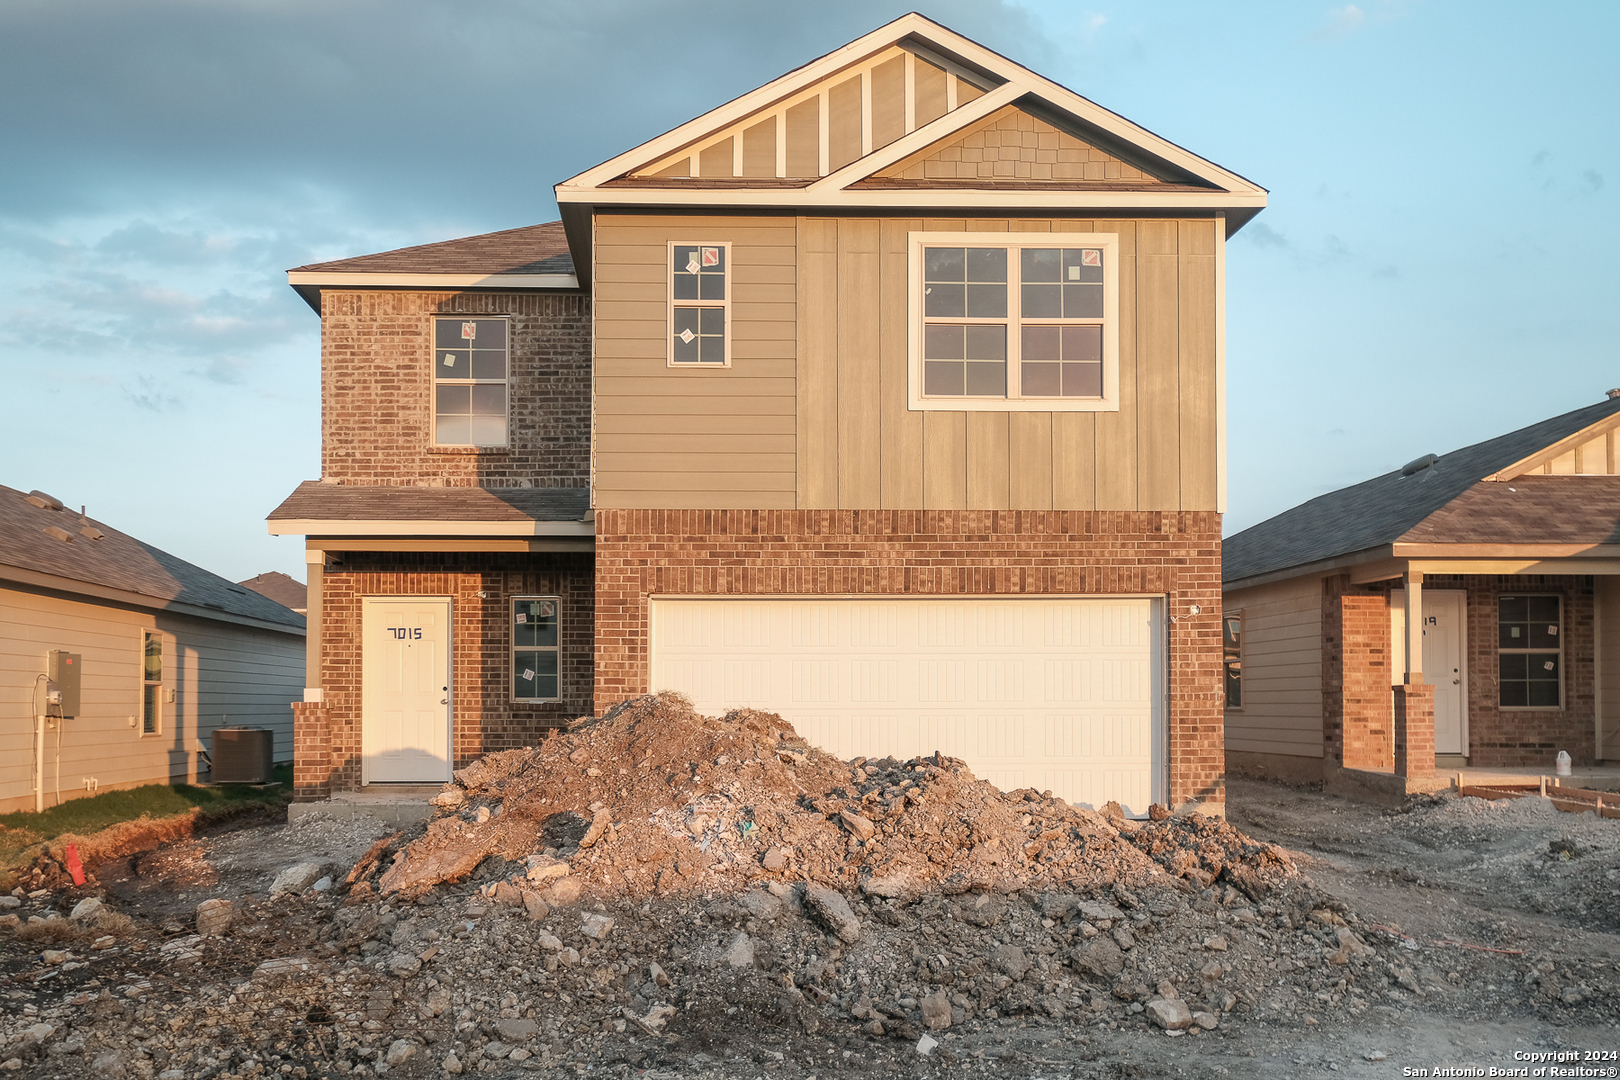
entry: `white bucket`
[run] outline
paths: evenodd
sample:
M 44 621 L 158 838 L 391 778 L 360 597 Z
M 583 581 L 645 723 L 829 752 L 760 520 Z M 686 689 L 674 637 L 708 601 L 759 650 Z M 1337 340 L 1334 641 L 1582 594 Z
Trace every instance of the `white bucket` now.
M 1567 751 L 1561 750 L 1556 757 L 1555 774 L 1560 777 L 1567 777 L 1571 776 L 1571 758 Z

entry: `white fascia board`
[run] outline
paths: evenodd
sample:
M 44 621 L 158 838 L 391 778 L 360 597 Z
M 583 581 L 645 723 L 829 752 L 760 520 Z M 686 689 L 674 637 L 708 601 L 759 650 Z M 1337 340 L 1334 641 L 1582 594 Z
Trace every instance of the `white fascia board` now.
M 279 519 L 268 521 L 269 535 L 294 535 L 338 538 L 349 537 L 483 537 L 506 536 L 518 537 L 541 536 L 594 537 L 594 521 L 503 521 Z
M 840 190 L 850 184 L 866 178 L 936 143 L 950 138 L 952 134 L 976 123 L 1025 94 L 1018 84 L 1007 83 L 944 115 L 885 146 L 814 182 L 803 190 L 812 194 Z
M 391 287 L 578 290 L 580 285 L 576 274 L 493 274 L 383 273 L 288 271 L 289 286 L 307 285 L 336 288 L 382 288 Z
M 557 190 L 558 202 L 587 204 L 599 207 L 623 206 L 712 207 L 718 209 L 752 206 L 774 208 L 837 211 L 848 208 L 909 209 L 934 205 L 951 208 L 1160 210 L 1165 211 L 1205 209 L 1265 208 L 1266 193 L 1251 194 L 1216 191 L 1099 191 L 1060 189 L 1012 190 L 937 188 L 812 191 L 808 189 L 764 189 L 688 190 L 637 187 Z
M 664 157 L 685 145 L 732 124 L 857 62 L 866 55 L 893 44 L 914 32 L 926 29 L 944 29 L 913 12 L 895 20 L 848 44 L 655 138 L 557 185 L 557 189 L 570 188 L 592 189 L 633 169 Z

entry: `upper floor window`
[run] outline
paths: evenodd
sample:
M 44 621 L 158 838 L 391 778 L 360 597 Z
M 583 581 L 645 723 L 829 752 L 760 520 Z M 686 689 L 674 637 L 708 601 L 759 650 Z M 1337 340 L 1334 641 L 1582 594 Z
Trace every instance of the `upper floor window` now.
M 1005 411 L 1103 411 L 1118 409 L 1118 242 L 1115 234 L 1063 234 L 911 233 L 910 242 L 909 406 L 913 409 Z
M 141 734 L 146 735 L 161 734 L 164 689 L 163 670 L 163 641 L 160 633 L 152 631 L 142 631 L 142 673 Z
M 730 243 L 671 242 L 669 276 L 669 364 L 729 366 L 730 361 Z
M 509 318 L 501 317 L 443 317 L 434 319 L 434 414 L 433 441 L 438 446 L 505 447 L 508 441 Z
M 1554 596 L 1501 595 L 1499 599 L 1499 705 L 1503 707 L 1557 708 L 1561 707 L 1561 687 L 1562 647 L 1560 597 Z

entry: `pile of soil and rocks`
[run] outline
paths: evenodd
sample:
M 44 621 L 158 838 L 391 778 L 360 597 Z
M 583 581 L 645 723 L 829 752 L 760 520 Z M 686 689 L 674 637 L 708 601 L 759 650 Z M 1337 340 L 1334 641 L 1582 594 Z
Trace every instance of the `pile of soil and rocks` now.
M 97 869 L 97 880 L 74 888 L 42 867 L 38 887 L 1 900 L 0 1067 L 35 1074 L 210 1080 L 238 1077 L 606 1071 L 611 1075 L 813 1076 L 844 1070 L 885 1076 L 994 1069 L 1005 1076 L 1108 1067 L 1181 1035 L 1234 1055 L 1249 1034 L 1275 1024 L 1322 1032 L 1395 1019 L 1427 992 L 1410 935 L 1368 919 L 1300 874 L 1288 853 L 1215 818 L 1155 810 L 1148 822 L 1074 808 L 1039 791 L 1000 792 L 950 757 L 840 761 L 804 744 L 778 716 L 750 711 L 705 718 L 673 694 L 643 698 L 528 749 L 493 755 L 460 772 L 436 800 L 439 815 L 411 832 L 389 832 L 372 820 L 307 817 L 277 830 L 206 839 Z M 1600 993 L 1563 995 L 1533 997 L 1545 1009 L 1603 1009 Z

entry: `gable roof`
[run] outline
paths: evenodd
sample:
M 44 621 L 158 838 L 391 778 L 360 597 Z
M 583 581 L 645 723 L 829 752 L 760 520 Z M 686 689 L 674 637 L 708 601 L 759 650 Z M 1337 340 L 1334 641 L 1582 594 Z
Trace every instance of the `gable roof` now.
M 1616 477 L 1519 477 L 1511 485 L 1489 479 L 1496 473 L 1620 416 L 1620 399 L 1615 397 L 1440 456 L 1430 465 L 1406 476 L 1399 470 L 1317 497 L 1224 540 L 1222 580 L 1231 583 L 1401 542 L 1483 542 L 1492 518 L 1505 524 L 1524 523 L 1535 500 L 1548 500 L 1569 489 L 1558 482 L 1573 479 L 1599 493 L 1615 486 Z M 1585 535 L 1604 531 L 1600 510 L 1598 516 L 1578 526 Z
M 161 610 L 303 634 L 305 618 L 267 598 L 139 540 L 104 523 L 85 518 L 69 510 L 36 505 L 23 492 L 0 485 L 0 579 Z
M 289 284 L 318 312 L 320 287 L 517 288 L 575 289 L 579 287 L 562 221 L 547 223 L 302 266 L 288 271 Z
M 237 583 L 238 584 L 296 612 L 307 611 L 307 586 L 284 573 L 271 571 Z
M 591 212 L 604 207 L 705 207 L 821 211 L 888 208 L 990 209 L 1032 212 L 1174 210 L 1226 215 L 1228 236 L 1266 205 L 1266 190 L 919 14 L 909 13 L 841 48 L 555 186 L 578 270 L 588 277 Z M 893 166 L 944 152 L 982 122 L 1011 109 L 1037 117 L 1054 131 L 1131 167 L 1133 175 L 1101 180 L 1085 175 L 1046 179 L 1032 185 L 997 173 L 959 178 L 944 192 L 929 178 L 892 175 Z

